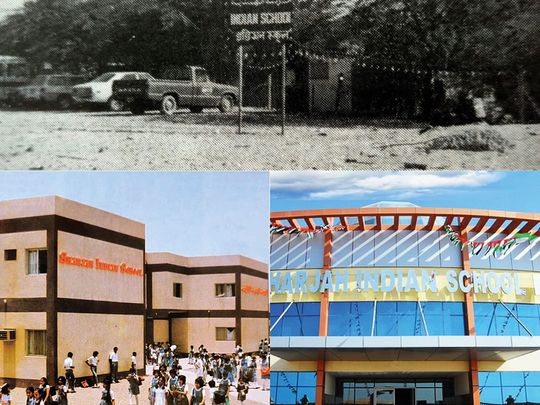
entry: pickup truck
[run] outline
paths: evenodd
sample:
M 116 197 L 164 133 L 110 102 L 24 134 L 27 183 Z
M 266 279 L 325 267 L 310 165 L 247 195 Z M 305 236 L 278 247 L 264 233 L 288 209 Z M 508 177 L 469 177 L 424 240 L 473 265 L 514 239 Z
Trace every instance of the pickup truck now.
M 197 66 L 186 66 L 178 68 L 171 68 L 164 71 L 161 79 L 150 78 L 142 80 L 118 80 L 113 83 L 113 97 L 121 102 L 125 103 L 133 114 L 138 115 L 144 114 L 146 110 L 159 109 L 162 114 L 171 115 L 181 107 L 188 107 L 191 112 L 198 113 L 202 112 L 204 108 L 217 108 L 222 112 L 230 112 L 237 102 L 239 91 L 237 87 L 228 85 L 213 83 L 209 78 L 205 69 Z

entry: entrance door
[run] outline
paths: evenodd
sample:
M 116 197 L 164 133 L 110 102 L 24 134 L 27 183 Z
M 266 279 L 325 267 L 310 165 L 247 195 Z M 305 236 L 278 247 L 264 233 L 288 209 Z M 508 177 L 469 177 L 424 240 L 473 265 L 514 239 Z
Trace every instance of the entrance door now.
M 415 388 L 376 388 L 371 396 L 371 405 L 415 405 Z

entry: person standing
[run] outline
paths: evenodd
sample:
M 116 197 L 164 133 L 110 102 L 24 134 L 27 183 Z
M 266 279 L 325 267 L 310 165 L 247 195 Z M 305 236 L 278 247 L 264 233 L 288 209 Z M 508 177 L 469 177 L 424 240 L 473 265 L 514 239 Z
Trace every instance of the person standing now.
M 26 398 L 25 405 L 36 405 L 34 397 L 34 387 L 32 386 L 30 386 L 26 388 Z
M 127 379 L 129 383 L 129 405 L 133 405 L 133 398 L 135 398 L 135 405 L 139 405 L 139 401 L 138 397 L 140 393 L 140 391 L 141 379 L 137 376 L 136 369 L 132 367 L 129 372 Z
M 59 376 L 57 380 L 57 384 L 55 388 L 55 393 L 52 397 L 54 403 L 58 405 L 68 405 L 68 390 L 67 381 L 65 377 L 63 376 Z
M 111 389 L 111 384 L 112 382 L 108 376 L 103 382 L 103 389 L 101 398 L 100 403 L 99 405 L 115 405 L 115 397 L 114 393 Z
M 205 405 L 206 398 L 203 386 L 204 387 L 205 384 L 203 379 L 202 378 L 202 377 L 199 377 L 195 379 L 195 386 L 192 390 L 191 394 L 190 405 Z
M 136 358 L 137 354 L 136 352 L 132 352 L 131 361 L 131 368 L 137 370 L 137 360 Z
M 66 359 L 64 361 L 64 365 L 65 375 L 68 385 L 68 392 L 75 393 L 75 388 L 74 390 L 75 385 L 74 368 L 75 368 L 73 364 L 73 354 L 72 352 L 68 352 Z
M 98 357 L 99 353 L 98 351 L 94 351 L 92 355 L 85 362 L 89 367 L 93 376 L 94 382 L 93 386 L 94 388 L 98 388 L 98 383 L 99 383 L 97 371 L 97 367 L 99 363 L 99 359 Z
M 218 390 L 221 394 L 224 399 L 224 404 L 226 405 L 230 405 L 230 401 L 229 397 L 230 391 L 230 386 L 229 381 L 226 376 L 222 376 L 222 377 L 219 384 Z
M 237 392 L 237 396 L 238 402 L 239 400 L 242 405 L 246 399 L 248 390 L 248 386 L 244 383 L 243 379 L 240 378 L 236 387 Z
M 42 394 L 41 398 L 45 404 L 49 404 L 51 395 L 51 388 L 46 377 L 42 377 L 40 380 L 40 384 L 38 388 L 38 389 L 42 391 L 43 394 Z
M 118 354 L 118 348 L 114 347 L 112 352 L 109 355 L 110 370 L 110 374 L 111 382 L 114 383 L 119 383 L 118 377 L 117 372 L 118 374 L 118 363 L 119 359 Z
M 203 377 L 203 366 L 204 368 L 203 362 L 199 353 L 195 353 L 195 361 L 194 365 L 196 372 L 196 377 Z
M 165 386 L 165 380 L 164 376 L 159 378 L 158 386 L 154 389 L 154 393 L 151 405 L 166 405 L 166 397 L 167 389 Z
M 1 386 L 0 399 L 0 404 L 3 405 L 10 405 L 12 404 L 11 399 L 10 388 L 9 384 L 5 383 Z
M 269 390 L 270 374 L 270 362 L 269 357 L 265 354 L 267 353 L 263 353 L 261 357 L 261 375 L 262 391 Z

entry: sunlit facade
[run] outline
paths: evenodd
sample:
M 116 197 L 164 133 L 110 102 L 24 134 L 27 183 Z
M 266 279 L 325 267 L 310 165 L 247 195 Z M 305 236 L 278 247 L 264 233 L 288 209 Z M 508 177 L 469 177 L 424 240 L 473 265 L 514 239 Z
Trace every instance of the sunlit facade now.
M 477 210 L 419 208 L 414 206 L 394 207 L 371 206 L 366 208 L 272 213 L 272 223 L 282 226 L 271 238 L 271 272 L 270 276 L 272 349 L 273 353 L 271 401 L 275 404 L 313 403 L 318 404 L 471 404 L 540 403 L 540 238 L 535 238 L 539 228 L 540 215 Z M 529 235 L 502 252 L 494 252 L 495 243 L 472 253 L 470 242 L 500 242 L 514 238 L 518 233 Z M 457 233 L 467 244 L 453 244 L 448 229 Z

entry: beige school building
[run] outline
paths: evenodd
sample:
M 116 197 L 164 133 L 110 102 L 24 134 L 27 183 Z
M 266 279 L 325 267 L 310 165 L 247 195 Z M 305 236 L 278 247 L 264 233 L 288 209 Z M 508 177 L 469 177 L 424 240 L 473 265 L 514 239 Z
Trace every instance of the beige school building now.
M 68 352 L 73 352 L 76 378 L 91 374 L 83 361 L 96 349 L 100 354 L 99 374 L 109 374 L 108 355 L 114 346 L 118 346 L 120 355 L 119 371 L 122 375 L 129 370 L 131 352 L 137 351 L 140 369 L 144 367 L 144 344 L 158 341 L 176 344 L 179 350 L 186 352 L 190 346 L 203 344 L 211 351 L 226 353 L 233 351 L 236 343 L 241 343 L 246 351 L 257 350 L 259 341 L 268 335 L 268 317 L 267 264 L 241 256 L 184 257 L 168 253 L 146 253 L 145 248 L 145 224 L 57 196 L 0 201 L 0 381 L 20 385 L 33 383 L 43 376 L 53 379 L 63 374 L 63 361 Z

